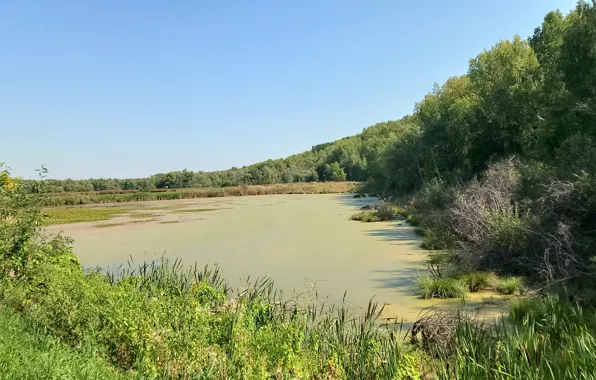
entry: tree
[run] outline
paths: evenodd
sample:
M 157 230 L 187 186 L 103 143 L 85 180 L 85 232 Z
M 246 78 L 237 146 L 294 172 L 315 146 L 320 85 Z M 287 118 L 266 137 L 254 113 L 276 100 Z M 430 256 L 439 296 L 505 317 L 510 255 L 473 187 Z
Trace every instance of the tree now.
M 347 176 L 344 170 L 338 162 L 334 162 L 330 164 L 326 164 L 323 173 L 323 181 L 345 181 Z

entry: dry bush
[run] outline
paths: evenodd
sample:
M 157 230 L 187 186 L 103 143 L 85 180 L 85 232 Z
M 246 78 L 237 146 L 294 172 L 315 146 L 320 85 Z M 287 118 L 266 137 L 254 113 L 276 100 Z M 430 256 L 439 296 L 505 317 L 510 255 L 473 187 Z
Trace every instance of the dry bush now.
M 465 323 L 474 326 L 474 328 L 482 329 L 483 327 L 481 323 L 475 321 L 472 317 L 460 309 L 431 309 L 420 316 L 407 333 L 410 338 L 410 343 L 420 345 L 421 348 L 432 356 L 440 356 L 444 357 L 449 356 L 456 351 L 456 344 L 455 339 L 458 327 Z
M 590 245 L 592 240 L 590 231 L 594 228 L 593 216 L 596 182 L 589 176 L 570 182 L 561 181 L 549 173 L 534 176 L 533 192 L 526 192 L 523 183 L 532 167 L 524 164 L 514 158 L 508 158 L 490 166 L 482 179 L 472 181 L 458 191 L 448 212 L 450 223 L 448 227 L 457 237 L 457 256 L 459 264 L 468 270 L 487 269 L 530 276 L 538 275 L 548 280 L 573 278 L 586 273 L 587 264 L 590 254 L 579 252 Z M 583 242 L 578 245 L 578 236 L 584 236 Z

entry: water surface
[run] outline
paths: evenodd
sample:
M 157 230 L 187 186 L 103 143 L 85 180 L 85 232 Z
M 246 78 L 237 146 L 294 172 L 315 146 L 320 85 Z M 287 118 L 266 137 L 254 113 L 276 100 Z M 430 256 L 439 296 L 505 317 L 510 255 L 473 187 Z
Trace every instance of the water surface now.
M 364 307 L 371 298 L 381 303 L 393 304 L 388 309 L 392 315 L 410 321 L 414 320 L 423 308 L 430 306 L 432 302 L 419 300 L 413 294 L 415 290 L 413 279 L 425 271 L 423 263 L 427 253 L 418 247 L 420 243 L 411 226 L 401 221 L 366 223 L 350 221 L 349 216 L 363 205 L 376 203 L 375 198 L 353 198 L 351 194 L 332 195 L 275 195 L 150 202 L 136 204 L 140 210 L 161 207 L 208 208 L 216 210 L 203 212 L 172 213 L 166 209 L 162 211 L 149 211 L 163 214 L 155 221 L 104 228 L 93 227 L 98 223 L 83 223 L 48 227 L 53 232 L 61 230 L 74 239 L 75 252 L 85 266 L 119 264 L 131 258 L 136 262 L 152 259 L 163 254 L 168 257 L 182 259 L 184 263 L 204 265 L 219 265 L 228 283 L 234 286 L 243 285 L 248 276 L 256 277 L 269 276 L 287 296 L 310 289 L 313 283 L 320 294 L 328 296 L 329 302 L 341 302 L 346 291 L 348 300 L 354 307 Z M 127 222 L 126 215 L 113 220 Z

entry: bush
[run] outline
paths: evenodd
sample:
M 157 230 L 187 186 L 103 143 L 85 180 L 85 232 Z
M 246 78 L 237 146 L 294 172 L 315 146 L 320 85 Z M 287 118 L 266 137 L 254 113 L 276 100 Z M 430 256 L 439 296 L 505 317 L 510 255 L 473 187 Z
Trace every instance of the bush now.
M 464 283 L 458 279 L 446 278 L 435 278 L 428 276 L 420 276 L 417 281 L 419 290 L 419 294 L 423 299 L 438 298 L 463 298 L 467 293 L 467 289 Z

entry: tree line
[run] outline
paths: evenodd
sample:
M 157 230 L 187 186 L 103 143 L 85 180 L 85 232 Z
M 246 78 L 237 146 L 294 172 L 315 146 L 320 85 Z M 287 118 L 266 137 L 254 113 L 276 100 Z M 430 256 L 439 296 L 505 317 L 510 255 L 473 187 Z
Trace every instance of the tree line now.
M 154 189 L 177 188 L 223 187 L 301 182 L 334 181 L 366 181 L 369 177 L 370 169 L 376 165 L 382 151 L 399 137 L 402 122 L 388 121 L 367 128 L 360 134 L 335 141 L 313 146 L 311 150 L 282 159 L 269 160 L 240 168 L 232 168 L 228 170 L 208 172 L 186 170 L 155 174 L 147 178 L 127 179 L 99 179 L 77 180 L 67 179 L 63 180 L 49 179 L 45 180 L 45 187 L 51 192 L 74 192 L 120 190 L 150 191 Z M 36 181 L 24 181 L 24 185 L 33 189 Z
M 402 125 L 402 138 L 397 139 L 381 153 L 380 163 L 369 172 L 372 187 L 385 194 L 407 194 L 419 189 L 426 183 L 435 179 L 449 183 L 466 182 L 487 169 L 489 164 L 512 155 L 544 164 L 554 171 L 559 179 L 571 179 L 582 172 L 594 173 L 596 166 L 596 14 L 594 2 L 581 1 L 567 17 L 558 11 L 550 12 L 528 40 L 517 36 L 511 40 L 501 41 L 470 60 L 468 72 L 464 75 L 449 78 L 444 84 L 438 85 L 416 105 L 413 117 Z

